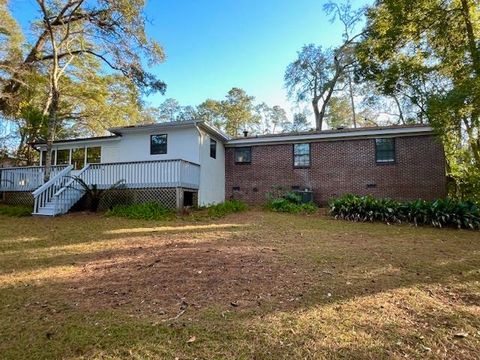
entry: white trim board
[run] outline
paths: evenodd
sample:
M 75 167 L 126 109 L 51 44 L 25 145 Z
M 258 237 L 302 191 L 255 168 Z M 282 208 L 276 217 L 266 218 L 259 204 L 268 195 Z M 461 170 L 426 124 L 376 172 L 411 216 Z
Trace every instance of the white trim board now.
M 226 143 L 226 147 L 237 147 L 255 145 L 261 145 L 283 143 L 288 143 L 314 141 L 327 141 L 364 138 L 381 137 L 418 136 L 432 134 L 434 130 L 430 127 L 416 127 L 404 128 L 396 128 L 370 129 L 354 131 L 331 132 L 293 135 L 279 135 L 260 137 L 255 137 L 239 138 L 231 140 Z

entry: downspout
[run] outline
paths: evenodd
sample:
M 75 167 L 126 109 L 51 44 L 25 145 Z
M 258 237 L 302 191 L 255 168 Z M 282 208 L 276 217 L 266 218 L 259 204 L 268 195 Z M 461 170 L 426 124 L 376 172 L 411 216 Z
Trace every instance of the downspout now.
M 198 153 L 199 159 L 200 169 L 200 173 L 199 184 L 197 204 L 199 207 L 200 203 L 200 197 L 202 181 L 202 170 L 203 172 L 202 160 L 201 155 L 202 157 L 202 151 L 203 135 L 201 130 L 200 129 L 196 120 L 194 120 L 194 125 L 199 135 Z

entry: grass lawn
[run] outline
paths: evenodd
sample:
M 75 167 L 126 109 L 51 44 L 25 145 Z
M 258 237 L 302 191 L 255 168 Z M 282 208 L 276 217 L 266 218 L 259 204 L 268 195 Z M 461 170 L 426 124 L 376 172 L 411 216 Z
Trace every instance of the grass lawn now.
M 352 359 L 413 358 L 478 359 L 480 355 L 480 232 L 342 222 L 316 215 L 308 216 L 249 211 L 213 221 L 182 221 L 162 222 L 131 220 L 83 214 L 75 214 L 52 219 L 0 217 L 0 359 L 82 358 L 183 359 L 326 359 L 337 358 Z

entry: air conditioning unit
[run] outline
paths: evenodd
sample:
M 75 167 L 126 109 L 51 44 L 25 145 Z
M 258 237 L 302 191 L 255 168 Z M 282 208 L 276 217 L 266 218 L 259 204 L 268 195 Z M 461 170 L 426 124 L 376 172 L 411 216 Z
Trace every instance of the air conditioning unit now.
M 300 195 L 302 204 L 303 203 L 306 203 L 313 202 L 313 191 L 310 189 L 305 189 L 301 190 L 294 190 L 293 192 L 299 195 Z

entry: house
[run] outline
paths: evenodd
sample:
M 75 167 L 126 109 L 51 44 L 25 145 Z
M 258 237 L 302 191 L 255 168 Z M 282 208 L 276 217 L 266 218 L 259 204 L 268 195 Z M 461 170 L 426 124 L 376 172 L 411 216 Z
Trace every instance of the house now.
M 293 134 L 281 134 L 238 138 L 229 140 L 226 144 L 225 166 L 226 176 L 226 197 L 241 199 L 249 203 L 260 204 L 265 202 L 265 194 L 272 191 L 272 185 L 291 190 L 312 190 L 313 200 L 319 204 L 326 204 L 329 199 L 350 193 L 402 200 L 424 199 L 429 200 L 446 196 L 445 160 L 443 146 L 430 127 L 418 125 L 331 130 Z
M 120 180 L 126 188 L 110 192 L 105 207 L 124 201 L 129 202 L 158 201 L 168 206 L 180 208 L 185 205 L 208 205 L 222 202 L 233 197 L 255 205 L 265 202 L 267 194 L 278 187 L 288 190 L 307 191 L 317 203 L 323 204 L 330 198 L 346 193 L 368 194 L 399 199 L 431 199 L 446 196 L 445 161 L 442 146 L 429 126 L 395 126 L 256 136 L 232 138 L 203 121 L 186 121 L 123 127 L 110 129 L 111 136 L 57 141 L 53 144 L 52 173 L 48 182 L 43 182 L 46 143 L 32 144 L 40 153 L 40 165 L 32 167 L 0 169 L 0 188 L 6 200 L 12 202 L 22 194 L 32 194 L 31 200 L 34 204 L 34 214 L 57 215 L 68 212 L 83 196 L 83 190 L 71 176 L 78 176 L 86 182 L 106 189 Z

